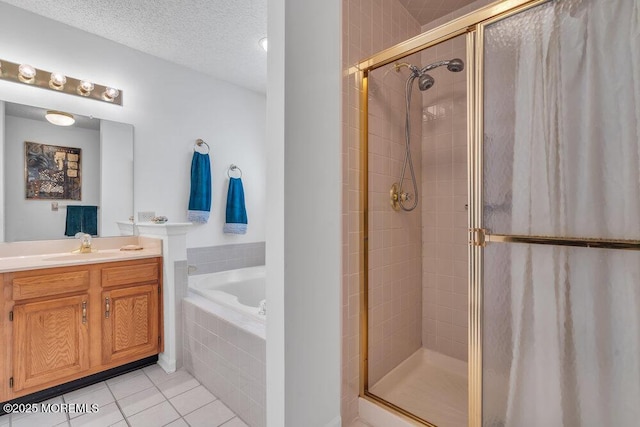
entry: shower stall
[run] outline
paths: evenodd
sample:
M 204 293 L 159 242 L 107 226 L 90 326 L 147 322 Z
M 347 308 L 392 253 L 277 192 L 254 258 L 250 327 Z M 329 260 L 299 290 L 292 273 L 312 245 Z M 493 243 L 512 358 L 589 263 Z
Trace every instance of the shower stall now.
M 360 396 L 425 425 L 444 427 L 481 426 L 634 426 L 640 418 L 640 82 L 640 0 L 503 0 L 489 5 L 376 54 L 354 67 L 361 83 L 360 118 L 361 169 Z

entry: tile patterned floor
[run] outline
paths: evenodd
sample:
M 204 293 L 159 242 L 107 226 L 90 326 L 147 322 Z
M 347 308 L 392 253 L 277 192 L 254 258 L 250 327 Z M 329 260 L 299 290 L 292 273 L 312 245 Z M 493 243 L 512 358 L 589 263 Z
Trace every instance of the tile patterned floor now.
M 168 375 L 156 364 L 75 391 L 47 401 L 52 404 L 98 404 L 99 411 L 95 413 L 76 414 L 60 412 L 56 413 L 14 414 L 0 416 L 0 427 L 77 427 L 81 426 L 100 427 L 188 427 L 247 427 L 247 425 L 185 370 L 181 370 Z

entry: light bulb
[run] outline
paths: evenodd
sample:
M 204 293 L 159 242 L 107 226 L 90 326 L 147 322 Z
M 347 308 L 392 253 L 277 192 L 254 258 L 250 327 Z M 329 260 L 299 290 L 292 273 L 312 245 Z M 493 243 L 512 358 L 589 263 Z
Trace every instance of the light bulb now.
M 33 66 L 26 64 L 21 64 L 18 69 L 19 73 L 19 80 L 25 83 L 32 83 L 36 75 L 36 70 Z
M 78 93 L 83 96 L 89 96 L 91 92 L 94 88 L 94 84 L 88 81 L 81 81 L 79 86 L 78 87 Z
M 119 92 L 116 88 L 107 87 L 104 92 L 103 94 L 103 98 L 108 101 L 112 101 L 119 96 Z
M 53 89 L 58 90 L 62 90 L 67 80 L 65 76 L 61 73 L 53 72 L 52 71 L 51 76 L 49 83 L 49 86 Z
M 265 37 L 259 40 L 259 44 L 266 52 L 268 49 L 268 41 L 267 37 Z

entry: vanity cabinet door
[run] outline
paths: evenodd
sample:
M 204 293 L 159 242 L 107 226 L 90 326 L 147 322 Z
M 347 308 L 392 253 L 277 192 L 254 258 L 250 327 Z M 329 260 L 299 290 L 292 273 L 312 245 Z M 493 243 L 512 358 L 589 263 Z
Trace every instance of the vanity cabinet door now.
M 13 338 L 14 387 L 15 392 L 50 383 L 61 383 L 63 378 L 75 376 L 89 369 L 89 333 L 87 317 L 89 296 L 85 293 L 81 295 L 51 299 L 46 301 L 18 304 L 14 305 Z
M 110 290 L 102 292 L 103 316 L 103 364 L 115 362 L 124 363 L 157 354 L 159 347 L 158 284 L 147 284 Z

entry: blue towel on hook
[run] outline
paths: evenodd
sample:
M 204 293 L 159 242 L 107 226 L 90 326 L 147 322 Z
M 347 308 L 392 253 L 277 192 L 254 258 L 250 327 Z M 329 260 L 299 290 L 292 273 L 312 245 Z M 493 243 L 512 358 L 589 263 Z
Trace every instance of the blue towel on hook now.
M 237 234 L 246 234 L 247 228 L 247 217 L 244 196 L 243 184 L 240 178 L 230 178 L 227 197 L 226 214 L 226 219 L 224 227 L 224 233 Z
M 190 195 L 188 209 L 188 220 L 192 222 L 202 224 L 207 223 L 210 215 L 212 191 L 210 158 L 208 154 L 204 154 L 194 151 L 191 166 L 191 180 Z

